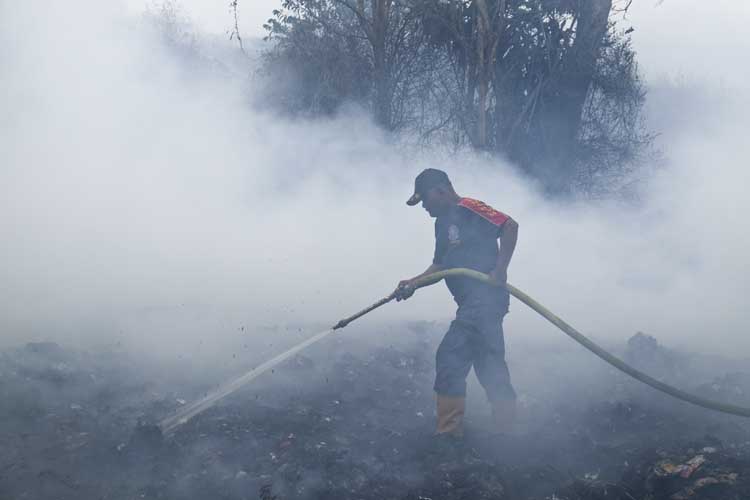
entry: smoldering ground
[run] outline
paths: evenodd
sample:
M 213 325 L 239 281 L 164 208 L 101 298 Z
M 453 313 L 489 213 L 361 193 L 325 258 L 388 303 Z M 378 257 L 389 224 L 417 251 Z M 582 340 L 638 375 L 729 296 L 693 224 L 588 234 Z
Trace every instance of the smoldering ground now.
M 390 292 L 398 280 L 424 270 L 432 256 L 432 226 L 422 209 L 405 207 L 414 175 L 427 165 L 447 169 L 460 193 L 486 200 L 521 222 L 521 237 L 508 279 L 600 342 L 618 348 L 639 329 L 678 349 L 745 357 L 746 257 L 749 247 L 743 179 L 747 101 L 742 90 L 727 95 L 663 86 L 650 102 L 652 117 L 667 132 L 660 144 L 669 163 L 642 185 L 640 201 L 551 202 L 509 165 L 466 154 L 448 157 L 436 151 L 411 151 L 398 147 L 355 109 L 323 121 L 292 121 L 252 108 L 253 81 L 236 61 L 221 58 L 232 51 L 188 29 L 186 39 L 167 38 L 153 17 L 131 18 L 116 5 L 80 1 L 64 5 L 2 4 L 0 38 L 2 129 L 1 192 L 0 329 L 4 346 L 54 340 L 64 352 L 48 354 L 44 345 L 7 351 L 4 392 L 20 411 L 6 435 L 12 451 L 30 418 L 36 427 L 27 449 L 39 451 L 49 435 L 59 439 L 48 462 L 13 454 L 13 492 L 24 492 L 24 480 L 47 471 L 72 477 L 118 448 L 138 417 L 161 417 L 230 374 L 235 374 Z M 308 355 L 316 373 L 280 370 L 257 385 L 266 407 L 254 408 L 248 392 L 224 408 L 257 424 L 258 443 L 239 442 L 254 453 L 275 453 L 279 431 L 315 439 L 317 434 L 296 429 L 311 421 L 305 414 L 268 429 L 293 407 L 310 407 L 337 391 L 355 391 L 354 406 L 338 417 L 321 414 L 315 422 L 347 423 L 349 437 L 371 401 L 373 419 L 387 419 L 362 435 L 377 440 L 389 429 L 430 429 L 430 356 L 453 307 L 446 291 L 435 286 L 403 304 L 387 306 Z M 628 401 L 634 390 L 516 302 L 505 322 L 510 363 L 515 381 L 540 429 L 548 428 L 558 415 L 566 432 L 584 432 L 571 424 L 575 410 Z M 682 387 L 695 389 L 740 366 L 687 357 L 693 364 L 673 376 Z M 235 476 L 247 462 L 182 463 L 184 475 Z M 79 434 L 110 436 L 62 474 L 56 467 L 77 450 Z M 211 433 L 208 442 L 188 440 L 186 447 L 202 460 L 227 443 Z M 650 405 L 665 405 L 677 414 L 691 411 L 636 391 Z M 200 434 L 221 424 L 221 412 L 192 429 Z M 389 398 L 391 389 L 414 379 L 405 389 L 421 393 Z M 698 435 L 717 423 L 680 426 Z M 472 390 L 475 415 L 482 413 L 480 391 Z M 79 486 L 103 471 L 94 468 L 77 479 Z M 150 476 L 143 475 L 134 490 L 147 490 Z M 419 319 L 444 323 L 406 328 Z M 269 472 L 258 454 L 258 477 Z M 97 354 L 114 350 L 114 362 Z M 408 414 L 394 411 L 409 400 Z M 45 414 L 65 417 L 63 425 Z

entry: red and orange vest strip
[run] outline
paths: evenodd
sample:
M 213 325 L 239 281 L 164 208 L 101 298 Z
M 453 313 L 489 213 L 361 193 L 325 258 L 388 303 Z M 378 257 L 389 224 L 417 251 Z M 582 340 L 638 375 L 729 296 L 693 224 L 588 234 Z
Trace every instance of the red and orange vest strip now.
M 509 218 L 509 216 L 495 209 L 481 201 L 469 198 L 461 198 L 458 203 L 458 205 L 470 210 L 498 227 L 502 226 Z

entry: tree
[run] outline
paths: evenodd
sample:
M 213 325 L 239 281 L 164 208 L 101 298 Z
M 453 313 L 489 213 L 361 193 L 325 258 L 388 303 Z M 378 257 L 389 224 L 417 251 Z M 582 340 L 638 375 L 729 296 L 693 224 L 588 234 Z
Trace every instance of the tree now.
M 347 101 L 363 103 L 370 109 L 377 123 L 387 130 L 399 130 L 412 120 L 410 113 L 415 107 L 407 104 L 423 86 L 425 74 L 434 70 L 434 53 L 426 50 L 426 39 L 419 28 L 416 12 L 404 3 L 389 0 L 284 0 L 281 9 L 274 11 L 274 16 L 265 26 L 269 34 L 267 39 L 277 42 L 266 55 L 267 67 L 276 70 L 292 71 L 303 88 L 297 88 L 301 98 L 295 102 L 293 107 L 303 110 L 328 112 Z M 327 102 L 321 107 L 320 96 L 325 96 Z
M 628 32 L 619 30 L 611 15 L 618 9 L 611 0 L 368 0 L 285 0 L 268 25 L 269 38 L 276 41 L 266 60 L 268 68 L 288 67 L 303 83 L 296 92 L 296 107 L 316 112 L 314 96 L 322 93 L 330 97 L 330 111 L 350 100 L 368 106 L 376 122 L 388 130 L 414 134 L 424 140 L 447 140 L 457 146 L 467 143 L 474 148 L 509 158 L 525 172 L 541 180 L 550 192 L 563 193 L 610 172 L 623 171 L 625 161 L 636 159 L 638 150 L 647 146 L 650 138 L 643 130 L 639 115 L 644 97 Z

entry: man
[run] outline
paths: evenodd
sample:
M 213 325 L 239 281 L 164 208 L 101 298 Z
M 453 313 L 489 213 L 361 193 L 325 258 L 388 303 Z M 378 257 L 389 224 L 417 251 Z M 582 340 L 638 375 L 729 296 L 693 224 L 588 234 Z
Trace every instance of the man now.
M 463 417 L 465 409 L 466 377 L 473 365 L 476 374 L 488 397 L 497 431 L 501 433 L 510 431 L 515 417 L 516 395 L 511 383 L 505 355 L 502 321 L 508 311 L 509 294 L 504 286 L 507 278 L 507 269 L 516 245 L 519 224 L 508 216 L 477 200 L 460 197 L 455 191 L 446 173 L 436 169 L 426 169 L 416 177 L 414 193 L 407 203 L 410 207 L 420 202 L 431 217 L 435 218 L 435 249 L 433 261 L 424 273 L 399 283 L 397 290 L 397 300 L 405 300 L 414 293 L 413 281 L 422 276 L 446 269 L 463 267 L 489 274 L 498 286 L 493 286 L 465 277 L 446 278 L 446 283 L 458 306 L 456 316 L 438 348 L 436 356 L 436 375 L 434 387 L 437 395 L 437 434 L 458 437 L 463 436 Z

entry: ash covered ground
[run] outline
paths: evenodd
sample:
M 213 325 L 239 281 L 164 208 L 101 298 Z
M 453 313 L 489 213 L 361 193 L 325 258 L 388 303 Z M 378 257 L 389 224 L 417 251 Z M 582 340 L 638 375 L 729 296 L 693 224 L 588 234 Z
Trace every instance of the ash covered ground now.
M 232 362 L 209 373 L 187 363 L 181 371 L 149 364 L 122 349 L 83 351 L 52 343 L 27 344 L 4 350 L 0 356 L 0 499 L 123 499 L 152 498 L 197 499 L 484 499 L 750 499 L 750 428 L 747 421 L 702 410 L 669 399 L 624 377 L 571 342 L 547 348 L 510 341 L 508 357 L 521 405 L 518 435 L 504 437 L 492 435 L 483 394 L 471 374 L 466 443 L 453 454 L 437 453 L 430 438 L 434 425 L 432 381 L 435 350 L 446 325 L 414 322 L 367 330 L 350 328 L 319 343 L 187 423 L 166 441 L 138 429 L 139 425 L 155 422 L 215 387 L 217 383 L 269 357 L 251 350 L 231 354 Z M 620 347 L 618 354 L 662 380 L 712 398 L 750 406 L 750 375 L 742 372 L 745 362 L 674 351 L 641 334 Z

